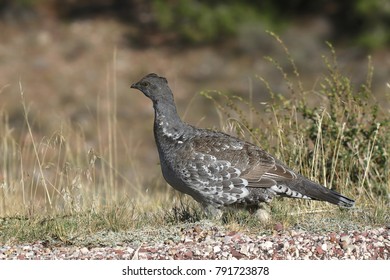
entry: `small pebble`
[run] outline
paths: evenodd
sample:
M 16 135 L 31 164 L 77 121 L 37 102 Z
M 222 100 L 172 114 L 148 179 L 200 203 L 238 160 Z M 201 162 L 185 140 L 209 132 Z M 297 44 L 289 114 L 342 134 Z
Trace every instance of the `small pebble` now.
M 244 255 L 248 255 L 248 246 L 245 244 L 244 244 L 241 246 L 240 253 Z
M 89 251 L 89 249 L 85 247 L 84 247 L 80 249 L 80 252 L 83 254 L 87 254 Z
M 262 248 L 266 250 L 268 250 L 272 248 L 273 247 L 273 243 L 271 241 L 267 241 L 263 243 Z

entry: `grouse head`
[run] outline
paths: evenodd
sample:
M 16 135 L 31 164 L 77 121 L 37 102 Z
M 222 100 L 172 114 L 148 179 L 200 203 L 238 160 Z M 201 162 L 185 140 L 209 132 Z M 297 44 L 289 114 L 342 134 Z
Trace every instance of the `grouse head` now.
M 131 88 L 137 89 L 144 93 L 148 97 L 155 103 L 162 101 L 169 102 L 173 102 L 173 96 L 171 91 L 168 85 L 167 79 L 163 77 L 158 76 L 157 74 L 151 73 L 142 78 L 141 80 L 131 85 Z

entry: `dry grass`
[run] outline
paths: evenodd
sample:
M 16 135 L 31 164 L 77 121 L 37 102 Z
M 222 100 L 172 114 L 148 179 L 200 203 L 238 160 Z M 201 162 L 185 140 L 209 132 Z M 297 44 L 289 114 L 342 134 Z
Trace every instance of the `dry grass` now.
M 107 69 L 106 92 L 96 98 L 97 117 L 94 134 L 98 144 L 94 150 L 90 148 L 82 131 L 64 120 L 51 135 L 38 139 L 33 130 L 34 120 L 29 116 L 28 97 L 20 82 L 20 103 L 23 108 L 25 132 L 23 137 L 17 138 L 13 135 L 5 108 L 0 109 L 0 159 L 0 242 L 6 242 L 42 239 L 68 243 L 78 237 L 89 235 L 102 230 L 118 231 L 141 228 L 147 225 L 168 226 L 184 222 L 195 222 L 205 218 L 203 211 L 189 198 L 176 193 L 159 178 L 154 180 L 141 176 L 134 158 L 136 147 L 126 139 L 126 135 L 117 128 L 116 60 L 114 51 L 113 64 Z M 215 92 L 203 92 L 205 96 L 215 101 L 224 128 L 262 146 L 305 175 L 356 199 L 356 209 L 345 210 L 323 203 L 293 200 L 276 200 L 271 204 L 272 216 L 270 221 L 262 224 L 252 215 L 244 211 L 227 212 L 222 222 L 228 228 L 254 232 L 271 231 L 276 223 L 280 223 L 286 228 L 299 227 L 310 230 L 338 229 L 389 224 L 390 174 L 388 170 L 389 158 L 389 115 L 382 112 L 371 98 L 370 86 L 371 68 L 366 83 L 356 90 L 352 88 L 349 79 L 341 74 L 333 52 L 330 59 L 323 57 L 329 71 L 324 75 L 318 89 L 306 91 L 299 80 L 299 73 L 284 43 L 279 41 L 292 65 L 294 80 L 274 59 L 269 59 L 280 71 L 291 93 L 289 99 L 280 95 L 262 78 L 258 78 L 266 84 L 272 98 L 259 109 L 251 101 L 254 93 L 250 91 L 248 99 Z M 129 168 L 132 174 L 126 173 Z

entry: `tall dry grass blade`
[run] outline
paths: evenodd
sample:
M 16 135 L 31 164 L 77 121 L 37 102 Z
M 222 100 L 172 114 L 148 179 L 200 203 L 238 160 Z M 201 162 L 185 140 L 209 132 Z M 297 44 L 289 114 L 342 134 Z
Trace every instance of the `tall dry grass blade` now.
M 327 187 L 332 188 L 332 186 L 333 180 L 337 171 L 338 158 L 339 158 L 340 151 L 343 139 L 344 139 L 344 133 L 346 124 L 347 123 L 343 122 L 341 130 L 340 129 L 336 139 L 336 145 L 333 151 L 333 153 L 331 165 L 329 185 L 329 186 Z
M 112 124 L 113 129 L 112 142 L 113 140 L 112 146 L 113 152 L 112 150 L 113 156 L 113 164 L 117 169 L 118 165 L 118 129 L 117 108 L 118 99 L 117 80 L 117 47 L 115 47 L 113 52 L 112 63 L 112 68 L 113 76 L 112 80 L 113 100 L 113 108 L 112 115 L 111 115 L 113 126 Z M 117 190 L 118 185 L 115 185 L 115 190 Z
M 25 120 L 28 130 L 30 138 L 32 142 L 34 152 L 36 160 L 37 161 L 40 174 L 42 183 L 43 184 L 46 195 L 50 208 L 52 208 L 52 200 L 50 196 L 47 184 L 45 175 L 43 171 L 42 164 L 39 155 L 37 147 L 32 131 L 28 116 L 28 111 L 25 100 L 24 96 L 24 92 L 21 81 L 19 81 L 19 86 L 21 97 L 24 115 Z
M 267 33 L 273 37 L 279 44 L 283 49 L 286 55 L 288 60 L 293 68 L 293 73 L 297 79 L 299 93 L 303 93 L 304 91 L 302 82 L 300 78 L 300 74 L 297 67 L 295 62 L 288 48 L 283 41 L 278 35 L 271 31 L 266 30 L 266 34 Z M 281 69 L 287 83 L 292 94 L 294 94 L 294 90 L 293 83 L 289 80 L 287 75 L 281 67 Z
M 372 157 L 376 142 L 377 137 L 380 127 L 380 123 L 377 123 L 377 126 L 374 135 L 374 139 L 373 137 L 371 146 L 369 145 L 368 144 L 367 150 L 366 161 L 366 165 L 364 169 L 364 174 L 359 187 L 361 192 L 363 190 L 365 182 L 366 182 L 368 175 Z M 369 193 L 370 197 L 372 198 L 372 192 Z M 372 190 L 372 188 L 370 188 L 368 189 Z
M 323 144 L 322 129 L 322 125 L 325 113 L 325 108 L 319 116 L 317 113 L 317 124 L 316 122 L 317 130 L 316 141 L 314 145 L 314 150 L 312 162 L 311 167 L 311 177 L 318 178 L 319 176 L 322 159 L 323 153 Z
M 110 69 L 111 68 L 107 67 L 106 80 L 106 95 L 107 108 L 106 112 L 107 112 L 106 118 L 108 121 L 107 120 L 107 125 L 108 135 L 107 133 L 108 141 L 108 161 L 110 166 L 113 167 L 109 169 L 108 174 L 108 180 L 110 187 L 108 188 L 110 195 L 110 197 L 115 197 L 115 183 L 113 171 L 114 166 L 114 162 L 113 141 L 113 124 L 112 117 L 113 119 L 112 105 L 112 101 L 110 97 L 111 89 L 110 91 L 111 84 L 111 80 Z

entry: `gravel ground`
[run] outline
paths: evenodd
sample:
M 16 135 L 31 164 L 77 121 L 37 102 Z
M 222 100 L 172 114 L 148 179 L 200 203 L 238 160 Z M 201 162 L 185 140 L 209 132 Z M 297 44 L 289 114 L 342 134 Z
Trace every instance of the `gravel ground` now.
M 105 233 L 75 242 L 76 245 L 67 246 L 54 244 L 50 242 L 40 241 L 30 244 L 0 244 L 0 259 L 60 259 L 64 260 L 75 259 L 164 259 L 220 259 L 224 260 L 235 259 L 288 259 L 315 259 L 356 259 L 385 260 L 390 259 L 390 228 L 378 228 L 359 231 L 355 230 L 338 233 L 334 232 L 322 233 L 311 233 L 304 231 L 276 231 L 272 234 L 255 236 L 234 231 L 227 231 L 221 227 L 207 224 L 192 224 L 181 228 L 177 227 L 171 230 L 171 238 L 164 229 L 139 232 L 119 233 Z M 154 242 L 151 241 L 154 236 Z

